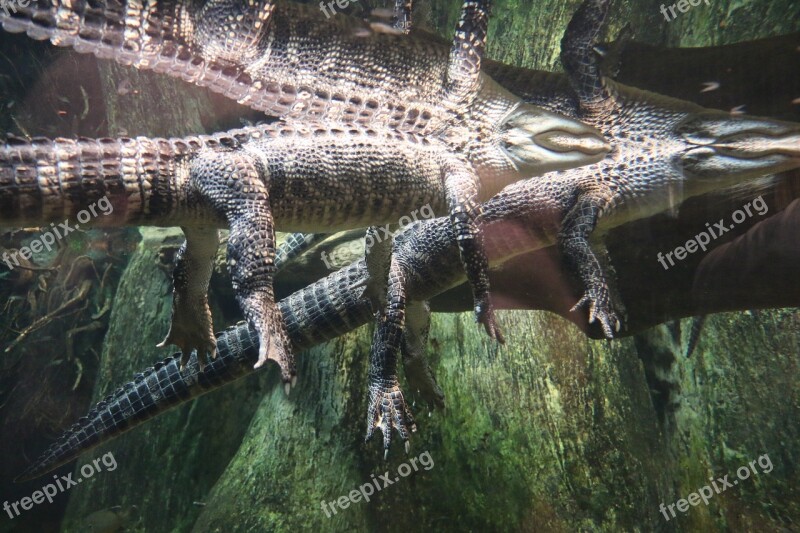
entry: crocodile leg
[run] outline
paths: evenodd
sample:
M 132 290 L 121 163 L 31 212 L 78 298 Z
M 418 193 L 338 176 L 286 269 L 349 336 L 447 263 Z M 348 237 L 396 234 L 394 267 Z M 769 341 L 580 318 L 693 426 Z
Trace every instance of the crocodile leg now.
M 473 291 L 476 317 L 493 339 L 503 342 L 503 337 L 495 321 L 489 296 L 488 263 L 479 224 L 480 211 L 479 194 L 481 181 L 468 161 L 455 157 L 445 164 L 445 185 L 450 216 L 458 241 L 461 260 Z M 480 82 L 481 57 L 485 47 L 489 8 L 489 2 L 482 0 L 467 0 L 463 5 L 460 19 L 457 26 L 448 68 L 446 88 L 446 105 L 451 105 L 457 110 L 470 102 L 477 92 Z
M 216 342 L 208 300 L 208 288 L 213 269 L 213 261 L 216 255 L 219 243 L 217 228 L 199 228 L 183 227 L 186 241 L 181 247 L 177 255 L 173 278 L 174 282 L 172 316 L 170 329 L 166 337 L 159 347 L 174 344 L 182 350 L 181 367 L 184 368 L 193 350 L 197 349 L 197 359 L 202 369 L 206 364 L 206 353 L 210 353 L 212 359 L 216 357 Z
M 387 235 L 381 235 L 386 232 L 376 226 L 372 226 L 367 229 L 365 240 L 365 258 L 368 274 L 365 284 L 364 296 L 370 300 L 373 310 L 379 312 L 385 309 L 387 302 L 386 296 L 387 290 L 387 281 L 389 277 L 393 238 L 391 232 Z
M 615 309 L 620 309 L 621 304 L 613 302 L 607 278 L 599 256 L 605 257 L 605 250 L 593 250 L 590 237 L 604 211 L 613 205 L 616 193 L 612 190 L 593 187 L 591 191 L 579 191 L 576 202 L 566 214 L 557 240 L 568 267 L 578 275 L 586 290 L 572 311 L 588 308 L 590 324 L 598 320 L 605 336 L 610 339 L 622 328 Z M 582 116 L 590 116 L 596 120 L 608 115 L 616 105 L 614 97 L 602 73 L 600 57 L 595 48 L 600 39 L 611 0 L 585 0 L 572 17 L 561 43 L 561 58 L 569 80 L 578 97 Z M 598 175 L 597 183 L 602 184 L 607 181 L 616 182 L 612 177 Z
M 483 325 L 488 335 L 502 344 L 504 339 L 495 319 L 489 292 L 488 261 L 485 250 L 483 233 L 479 226 L 481 213 L 481 209 L 478 198 L 479 179 L 467 162 L 455 162 L 446 166 L 445 182 L 451 222 L 457 238 L 461 261 L 472 289 L 474 301 L 474 308 L 477 321 Z
M 603 208 L 602 201 L 587 195 L 581 198 L 565 217 L 562 229 L 558 237 L 558 243 L 568 267 L 578 274 L 585 288 L 585 292 L 572 311 L 588 307 L 589 323 L 599 322 L 606 337 L 610 339 L 622 328 L 616 310 L 621 304 L 614 304 L 605 271 L 598 255 L 605 256 L 605 250 L 596 253 L 589 241 L 589 237 L 594 230 Z M 595 247 L 602 246 L 599 242 Z
M 397 356 L 402 342 L 405 317 L 406 285 L 405 269 L 399 264 L 397 257 L 393 256 L 391 262 L 387 293 L 388 303 L 385 314 L 379 318 L 378 326 L 375 331 L 370 357 L 369 372 L 367 425 L 366 440 L 370 440 L 376 429 L 380 429 L 383 435 L 384 456 L 388 457 L 393 431 L 396 430 L 403 441 L 407 453 L 410 446 L 408 441 L 410 433 L 416 431 L 416 426 L 399 385 L 397 369 Z
M 459 111 L 471 102 L 477 94 L 481 65 L 481 60 L 485 47 L 488 24 L 489 6 L 489 0 L 466 0 L 462 6 L 461 15 L 456 27 L 454 40 L 450 53 L 447 71 L 447 78 L 444 90 L 444 105 L 452 110 Z
M 612 99 L 611 93 L 602 74 L 601 64 L 595 48 L 599 41 L 609 7 L 610 0 L 588 0 L 583 2 L 573 16 L 561 41 L 561 59 L 571 85 L 577 94 L 582 108 L 587 109 L 592 109 L 602 105 Z
M 410 301 L 407 307 L 404 335 L 401 347 L 405 374 L 409 390 L 418 392 L 430 407 L 444 408 L 444 393 L 438 385 L 425 356 L 430 327 L 431 310 L 427 301 Z
M 191 177 L 192 185 L 199 193 L 199 197 L 227 219 L 230 229 L 228 244 L 228 266 L 236 299 L 246 319 L 260 335 L 260 350 L 256 367 L 261 367 L 269 358 L 280 365 L 283 380 L 288 389 L 295 376 L 295 365 L 284 324 L 274 297 L 273 285 L 275 246 L 274 225 L 269 203 L 269 193 L 262 177 L 266 175 L 266 165 L 246 151 L 236 152 L 206 152 L 199 155 L 192 161 Z

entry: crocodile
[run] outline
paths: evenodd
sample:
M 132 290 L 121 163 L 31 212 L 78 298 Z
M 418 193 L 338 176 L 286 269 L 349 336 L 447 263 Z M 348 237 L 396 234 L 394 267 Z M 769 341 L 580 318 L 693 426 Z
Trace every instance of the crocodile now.
M 67 430 L 15 480 L 20 482 L 36 478 L 60 466 L 165 412 L 236 381 L 257 371 L 253 366 L 258 356 L 258 333 L 243 321 L 217 336 L 218 356 L 201 369 L 194 354 L 182 372 L 181 354 L 175 354 L 136 374 L 133 379 L 104 398 Z M 408 385 L 433 407 L 444 406 L 444 397 L 427 364 L 425 354 L 429 309 L 425 301 L 465 281 L 465 274 L 457 264 L 458 250 L 455 235 L 446 217 L 413 223 L 396 236 L 395 245 L 399 257 L 405 256 L 421 275 L 408 277 L 406 288 L 412 301 L 401 348 L 403 365 Z M 374 319 L 370 300 L 359 287 L 368 276 L 366 261 L 362 259 L 282 299 L 279 304 L 294 350 L 300 352 L 354 330 Z M 535 178 L 510 186 L 484 205 L 486 240 L 490 264 L 495 267 L 521 254 L 548 246 L 557 240 L 560 228 L 559 213 L 538 202 L 539 179 Z
M 510 187 L 483 206 L 484 224 L 490 226 L 491 220 L 524 220 L 496 234 L 488 233 L 489 258 L 497 262 L 497 255 L 491 251 L 501 240 L 517 251 L 526 248 L 525 232 L 538 231 L 537 246 L 572 235 L 576 242 L 561 246 L 566 256 L 593 253 L 587 238 L 596 225 L 599 233 L 622 223 L 666 207 L 665 190 L 683 194 L 671 196 L 676 204 L 684 197 L 800 165 L 797 124 L 716 112 L 682 101 L 628 87 L 603 78 L 584 85 L 561 75 L 484 62 L 483 67 L 507 88 L 525 99 L 574 116 L 590 116 L 598 109 L 595 119 L 604 133 L 613 140 L 614 148 L 601 163 L 570 171 L 554 173 Z M 452 229 L 439 220 L 409 227 L 395 243 L 396 264 L 408 266 L 405 291 L 414 308 L 404 326 L 414 325 L 415 334 L 406 336 L 421 347 L 424 329 L 425 299 L 463 280 L 463 270 L 456 268 L 458 254 Z M 370 319 L 367 301 L 355 296 L 356 287 L 364 278 L 351 272 L 346 283 L 335 276 L 300 293 L 314 302 L 318 291 L 337 289 L 330 299 L 334 302 L 357 301 L 353 308 L 341 309 L 324 305 L 303 307 L 303 299 L 295 300 L 294 316 L 286 322 L 311 319 L 320 321 L 315 330 L 302 333 L 313 338 L 318 333 L 339 334 Z M 608 290 L 602 270 L 591 268 L 579 272 L 586 290 L 608 298 Z M 600 186 L 611 190 L 608 216 L 599 217 L 599 209 L 589 209 L 590 219 L 576 217 L 582 211 L 575 206 L 591 206 L 609 192 Z M 616 321 L 611 306 L 595 305 L 595 314 L 604 329 L 613 331 Z M 609 100 L 586 99 L 590 103 L 585 110 L 579 97 L 586 87 L 596 86 Z M 525 213 L 531 211 L 540 213 L 548 211 L 553 216 L 524 223 Z M 603 16 L 595 10 L 589 13 L 595 22 Z M 586 63 L 599 76 L 596 63 Z M 299 347 L 312 340 L 297 340 Z M 591 81 L 589 76 L 575 79 Z
M 8 140 L 0 149 L 0 225 L 54 224 L 107 194 L 124 224 L 181 226 L 187 238 L 175 261 L 172 324 L 162 345 L 177 344 L 186 359 L 196 349 L 203 360 L 216 349 L 207 294 L 212 259 L 218 244 L 217 227 L 229 227 L 228 264 L 236 297 L 245 317 L 261 334 L 259 366 L 271 359 L 279 364 L 287 393 L 295 379 L 295 366 L 273 294 L 275 228 L 306 231 L 352 228 L 394 221 L 418 206 L 428 204 L 438 213 L 448 213 L 460 236 L 461 262 L 475 291 L 475 315 L 493 338 L 499 335 L 489 299 L 487 264 L 478 223 L 480 203 L 511 182 L 554 169 L 572 167 L 600 160 L 610 148 L 598 131 L 577 121 L 528 105 L 480 72 L 489 8 L 483 0 L 466 0 L 451 46 L 418 37 L 364 33 L 363 23 L 352 21 L 328 25 L 318 13 L 267 1 L 149 2 L 48 2 L 41 0 L 0 18 L 3 28 L 144 68 L 178 74 L 199 85 L 207 85 L 256 109 L 280 115 L 281 122 L 215 136 L 182 139 Z M 283 95 L 275 101 L 237 93 L 232 87 L 267 95 L 276 86 L 312 96 L 285 109 Z M 345 98 L 347 110 L 333 105 Z M 390 108 L 389 119 L 378 112 Z
M 606 229 L 674 207 L 681 200 L 759 176 L 800 166 L 800 125 L 752 117 L 737 117 L 723 112 L 707 110 L 693 104 L 621 87 L 603 75 L 600 57 L 596 52 L 611 0 L 584 0 L 570 20 L 561 42 L 561 59 L 572 94 L 562 89 L 559 96 L 551 93 L 553 85 L 543 76 L 524 84 L 539 97 L 520 91 L 520 96 L 597 127 L 610 141 L 612 149 L 602 161 L 583 168 L 544 174 L 526 200 L 534 204 L 520 210 L 548 212 L 559 222 L 556 241 L 568 268 L 580 281 L 585 290 L 572 310 L 588 309 L 589 323 L 598 322 L 609 340 L 623 327 L 619 315 L 625 311 L 609 280 L 607 253 L 600 238 Z M 426 300 L 409 289 L 410 280 L 437 279 L 440 266 L 431 269 L 425 255 L 436 251 L 429 249 L 429 238 L 401 239 L 389 259 L 387 302 L 377 322 L 371 353 L 367 429 L 367 440 L 380 428 L 386 454 L 389 449 L 394 428 L 406 444 L 415 424 L 397 378 L 397 363 L 403 342 L 407 312 L 420 331 L 429 320 L 423 304 L 406 307 L 409 299 Z M 515 210 L 507 206 L 504 216 L 513 220 Z M 498 67 L 492 71 L 501 80 L 508 79 Z

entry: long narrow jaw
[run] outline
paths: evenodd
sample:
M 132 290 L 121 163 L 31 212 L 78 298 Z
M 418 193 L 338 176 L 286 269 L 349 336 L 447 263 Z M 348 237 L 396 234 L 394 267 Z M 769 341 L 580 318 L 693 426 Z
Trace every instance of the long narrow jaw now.
M 764 175 L 800 167 L 800 124 L 752 117 L 737 117 L 721 112 L 709 111 L 692 115 L 678 127 L 678 132 L 691 147 L 681 155 L 678 163 L 687 177 L 705 181 L 739 179 Z
M 527 177 L 543 174 L 547 172 L 577 167 L 592 164 L 602 160 L 612 148 L 600 131 L 579 121 L 527 104 L 521 104 L 503 121 L 501 137 L 503 150 L 519 172 Z

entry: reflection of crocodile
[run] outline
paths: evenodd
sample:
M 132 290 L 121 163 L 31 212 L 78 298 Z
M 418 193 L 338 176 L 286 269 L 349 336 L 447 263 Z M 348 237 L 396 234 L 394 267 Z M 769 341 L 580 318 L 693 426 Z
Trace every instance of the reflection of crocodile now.
M 145 139 L 57 141 L 10 139 L 0 150 L 0 224 L 45 224 L 71 216 L 106 194 L 113 202 L 118 224 L 180 225 L 188 238 L 176 261 L 172 326 L 165 341 L 179 346 L 186 357 L 196 348 L 202 360 L 216 349 L 206 293 L 220 225 L 229 226 L 228 259 L 236 297 L 246 319 L 261 334 L 259 365 L 271 358 L 280 364 L 287 389 L 294 376 L 294 364 L 273 295 L 274 253 L 274 217 L 281 229 L 302 230 L 349 228 L 388 223 L 425 204 L 450 215 L 460 235 L 461 261 L 475 290 L 475 312 L 492 337 L 497 333 L 489 300 L 486 259 L 477 222 L 479 203 L 511 182 L 546 171 L 597 162 L 609 148 L 593 127 L 525 104 L 479 71 L 485 39 L 487 11 L 484 1 L 466 1 L 452 47 L 430 39 L 374 32 L 364 23 L 344 16 L 328 23 L 313 9 L 262 0 L 228 0 L 147 2 L 78 2 L 37 0 L 0 19 L 6 31 L 26 31 L 30 36 L 183 78 L 218 91 L 256 109 L 283 116 L 283 122 L 230 134 L 177 140 Z M 375 265 L 370 287 L 380 286 Z

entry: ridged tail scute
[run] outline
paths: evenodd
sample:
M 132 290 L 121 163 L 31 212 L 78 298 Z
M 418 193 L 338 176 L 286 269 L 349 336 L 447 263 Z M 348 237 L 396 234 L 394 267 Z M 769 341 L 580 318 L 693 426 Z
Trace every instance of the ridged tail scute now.
M 75 459 L 82 454 L 162 413 L 255 372 L 254 365 L 258 358 L 258 334 L 244 322 L 217 335 L 217 358 L 209 362 L 201 373 L 194 354 L 184 370 L 180 372 L 180 354 L 176 354 L 135 376 L 133 380 L 106 397 L 70 428 L 52 445 L 22 474 L 15 481 L 19 482 L 33 479 Z M 278 303 L 295 351 L 299 351 L 334 338 L 367 323 L 372 317 L 369 301 L 361 297 L 360 291 L 352 290 L 366 277 L 366 267 L 362 260 L 323 279 Z
M 119 388 L 101 401 L 85 416 L 81 418 L 41 455 L 39 459 L 16 478 L 15 483 L 31 480 L 73 460 L 81 454 L 135 427 L 159 414 L 250 373 L 258 355 L 258 337 L 245 323 L 230 329 L 218 337 L 218 357 L 201 372 L 194 355 L 184 371 L 180 372 L 180 353 L 168 358 L 136 375 L 132 381 Z
M 169 139 L 151 138 L 81 138 L 73 139 L 23 138 L 10 136 L 0 140 L 0 226 L 11 227 L 40 226 L 74 219 L 79 213 L 106 196 L 113 209 L 108 215 L 97 219 L 95 223 L 107 226 L 165 224 L 174 213 L 182 200 L 179 184 L 181 165 L 184 160 L 204 149 L 234 148 L 251 139 L 269 135 L 269 126 L 255 126 L 218 134 Z

